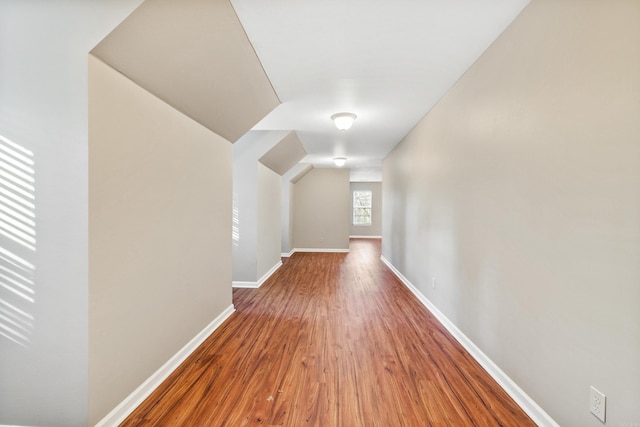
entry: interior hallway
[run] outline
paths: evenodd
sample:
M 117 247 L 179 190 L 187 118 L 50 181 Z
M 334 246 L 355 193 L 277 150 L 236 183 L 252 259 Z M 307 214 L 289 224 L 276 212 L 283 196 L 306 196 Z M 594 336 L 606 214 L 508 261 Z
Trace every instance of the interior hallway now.
M 197 349 L 122 425 L 184 426 L 301 425 L 334 426 L 490 426 L 495 425 L 520 426 L 535 425 L 493 380 L 380 261 L 380 241 L 376 239 L 351 239 L 349 253 L 296 253 L 258 289 L 234 289 L 234 303 L 237 311 Z

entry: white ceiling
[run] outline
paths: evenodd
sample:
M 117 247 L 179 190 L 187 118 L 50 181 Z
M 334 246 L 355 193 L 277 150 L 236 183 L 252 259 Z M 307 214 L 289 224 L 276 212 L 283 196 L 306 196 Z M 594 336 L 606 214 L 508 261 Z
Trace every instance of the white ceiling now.
M 256 125 L 255 130 L 295 130 L 308 154 L 302 161 L 318 167 L 331 167 L 335 156 L 348 157 L 347 165 L 365 181 L 380 174 L 381 161 L 391 150 L 438 101 L 523 9 L 530 0 L 324 0 L 230 0 L 282 104 Z M 352 129 L 342 133 L 335 128 L 329 117 L 334 113 L 343 111 L 354 112 L 358 117 Z

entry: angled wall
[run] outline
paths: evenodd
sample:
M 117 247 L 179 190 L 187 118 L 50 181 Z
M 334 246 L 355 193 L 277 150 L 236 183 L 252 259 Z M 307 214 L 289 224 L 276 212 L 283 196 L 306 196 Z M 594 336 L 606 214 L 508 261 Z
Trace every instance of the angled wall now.
M 561 426 L 597 427 L 603 424 L 589 413 L 589 386 L 594 386 L 607 395 L 607 425 L 628 425 L 640 423 L 640 262 L 640 49 L 640 3 L 636 1 L 534 0 L 451 90 L 383 162 L 383 255 Z
M 88 234 L 87 177 L 87 52 L 138 6 L 141 0 L 98 0 L 87 2 L 72 0 L 56 0 L 54 4 L 44 1 L 0 1 L 0 158 L 0 212 L 19 218 L 21 232 L 11 231 L 3 221 L 0 245 L 0 424 L 34 426 L 87 426 L 87 390 L 88 312 L 87 257 Z M 6 169 L 7 161 L 13 169 Z
M 89 400 L 89 420 L 93 425 L 124 399 L 220 314 L 231 306 L 231 232 L 232 144 L 160 100 L 96 58 L 90 57 L 89 66 Z
M 259 159 L 260 162 L 275 172 L 280 175 L 284 175 L 295 165 L 307 155 L 307 154 L 295 131 L 291 131 L 280 141 Z
M 147 0 L 93 50 L 93 54 L 144 88 L 186 115 L 230 141 L 235 142 L 280 103 L 229 1 L 225 0 Z

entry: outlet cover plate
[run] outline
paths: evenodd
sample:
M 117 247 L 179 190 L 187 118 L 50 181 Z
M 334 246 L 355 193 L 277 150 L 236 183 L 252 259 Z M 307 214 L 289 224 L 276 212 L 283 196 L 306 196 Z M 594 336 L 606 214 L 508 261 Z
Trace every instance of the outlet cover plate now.
M 597 417 L 600 421 L 605 422 L 606 412 L 606 396 L 591 385 L 590 392 L 590 412 Z

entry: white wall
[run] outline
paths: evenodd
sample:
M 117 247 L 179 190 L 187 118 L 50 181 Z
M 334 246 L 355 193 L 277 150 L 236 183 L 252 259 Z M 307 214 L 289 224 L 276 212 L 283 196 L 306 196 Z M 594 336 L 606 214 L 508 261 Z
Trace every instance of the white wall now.
M 348 250 L 349 246 L 350 202 L 349 179 L 349 169 L 312 169 L 294 185 L 294 230 L 293 241 L 296 249 L 329 249 Z
M 258 181 L 258 159 L 267 152 L 286 136 L 290 132 L 284 131 L 249 131 L 233 145 L 233 198 L 234 202 L 233 215 L 233 282 L 240 282 L 255 283 L 261 277 L 258 273 L 257 267 L 258 259 Z M 280 251 L 280 242 L 277 247 Z
M 257 163 L 258 173 L 258 199 L 257 206 L 258 216 L 257 233 L 258 237 L 257 242 L 257 279 L 262 278 L 276 266 L 280 264 L 281 260 L 281 176 L 259 162 Z
M 351 208 L 353 213 L 353 191 L 371 191 L 372 195 L 372 208 L 371 225 L 353 225 L 353 214 L 351 214 L 350 227 L 350 236 L 380 237 L 382 234 L 382 182 L 350 182 L 351 200 Z
M 237 153 L 237 146 L 241 143 L 242 139 L 233 146 L 233 206 L 232 229 L 232 277 L 234 282 L 255 282 L 257 275 L 257 175 L 256 159 L 252 157 L 248 159 L 240 157 Z
M 142 1 L 138 0 L 103 0 L 80 2 L 74 0 L 34 1 L 5 0 L 0 2 L 0 132 L 2 147 L 15 144 L 25 160 L 33 161 L 33 173 L 27 172 L 35 181 L 25 197 L 9 189 L 10 194 L 26 200 L 32 195 L 34 207 L 26 209 L 35 214 L 34 225 L 27 224 L 27 233 L 35 231 L 34 249 L 25 248 L 5 235 L 0 236 L 0 264 L 6 268 L 21 264 L 23 292 L 31 301 L 13 292 L 6 278 L 0 279 L 0 424 L 80 426 L 87 424 L 87 359 L 88 345 L 87 228 L 87 53 Z M 0 210 L 7 213 L 11 208 L 3 201 Z M 0 187 L 6 188 L 6 175 L 0 181 Z M 8 261 L 13 255 L 25 261 Z M 19 333 L 22 338 L 5 328 Z
M 561 426 L 602 426 L 588 411 L 590 385 L 607 394 L 607 425 L 619 426 L 640 424 L 640 211 L 640 25 L 640 1 L 563 0 L 559 1 L 534 0 L 454 87 L 383 162 L 383 254 L 405 276 Z M 433 277 L 438 280 L 435 289 L 430 285 Z

